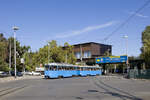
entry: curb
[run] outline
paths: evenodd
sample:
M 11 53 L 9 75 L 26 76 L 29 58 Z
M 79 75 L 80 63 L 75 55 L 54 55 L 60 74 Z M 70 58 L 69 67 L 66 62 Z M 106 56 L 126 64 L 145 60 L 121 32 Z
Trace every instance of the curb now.
M 11 76 L 11 77 L 0 78 L 0 83 L 3 83 L 7 82 L 20 80 L 29 79 L 42 78 L 42 76 L 26 76 L 18 77 L 16 78 Z

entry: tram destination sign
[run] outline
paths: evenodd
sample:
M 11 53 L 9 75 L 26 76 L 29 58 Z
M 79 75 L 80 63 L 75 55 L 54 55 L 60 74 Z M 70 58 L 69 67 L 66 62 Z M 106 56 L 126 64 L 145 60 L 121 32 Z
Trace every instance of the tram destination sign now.
M 96 58 L 96 63 L 123 63 L 127 61 L 127 56 L 111 56 L 109 57 L 102 57 Z

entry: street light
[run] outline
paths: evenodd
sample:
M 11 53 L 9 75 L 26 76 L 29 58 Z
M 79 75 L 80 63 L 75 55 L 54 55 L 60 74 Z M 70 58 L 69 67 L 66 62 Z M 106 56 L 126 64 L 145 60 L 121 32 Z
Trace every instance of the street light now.
M 15 67 L 15 79 L 16 77 L 16 31 L 20 29 L 19 28 L 15 26 L 12 28 L 14 31 L 14 59 L 15 63 L 14 61 Z
M 125 35 L 122 37 L 126 39 L 126 53 L 127 59 L 126 63 L 127 67 L 127 73 L 129 71 L 128 60 L 128 37 L 129 36 Z
M 10 38 L 9 45 L 9 75 L 11 75 L 11 40 Z

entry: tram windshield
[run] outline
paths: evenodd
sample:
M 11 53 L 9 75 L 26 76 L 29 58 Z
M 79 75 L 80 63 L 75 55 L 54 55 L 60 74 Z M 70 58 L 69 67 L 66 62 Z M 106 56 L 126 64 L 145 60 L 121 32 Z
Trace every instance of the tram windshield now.
M 49 65 L 46 65 L 45 68 L 46 71 L 48 71 L 49 67 Z

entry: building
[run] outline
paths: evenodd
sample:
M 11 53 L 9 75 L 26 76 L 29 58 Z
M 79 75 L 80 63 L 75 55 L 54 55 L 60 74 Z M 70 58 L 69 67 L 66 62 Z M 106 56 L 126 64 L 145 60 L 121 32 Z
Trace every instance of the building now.
M 77 59 L 77 62 L 82 62 L 80 61 L 87 62 L 95 62 L 95 58 L 97 57 L 104 56 L 107 51 L 109 54 L 112 54 L 112 46 L 110 45 L 103 44 L 92 42 L 87 42 L 89 43 L 85 43 L 77 44 L 73 45 L 74 48 L 73 49 L 75 55 Z

